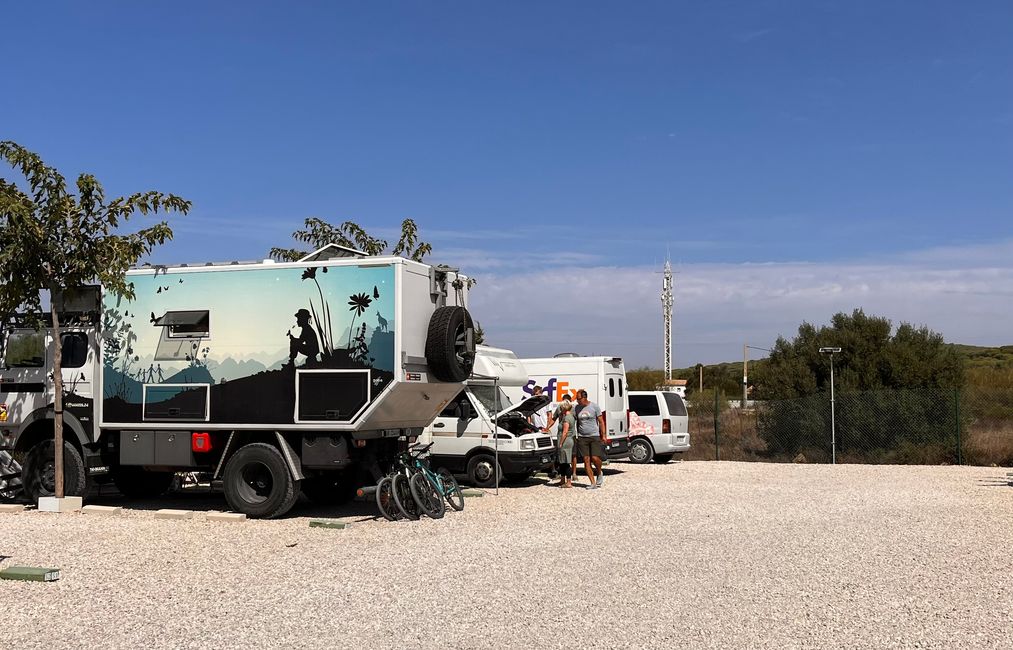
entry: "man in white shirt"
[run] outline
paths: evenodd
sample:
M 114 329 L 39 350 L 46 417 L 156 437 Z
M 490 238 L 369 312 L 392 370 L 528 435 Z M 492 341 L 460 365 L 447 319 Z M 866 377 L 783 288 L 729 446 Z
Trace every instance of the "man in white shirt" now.
M 546 417 L 549 410 L 548 404 L 533 413 L 529 419 L 530 423 L 541 431 L 547 431 L 547 421 Z M 541 395 L 543 391 L 542 387 L 536 385 L 533 389 L 533 396 L 537 396 Z

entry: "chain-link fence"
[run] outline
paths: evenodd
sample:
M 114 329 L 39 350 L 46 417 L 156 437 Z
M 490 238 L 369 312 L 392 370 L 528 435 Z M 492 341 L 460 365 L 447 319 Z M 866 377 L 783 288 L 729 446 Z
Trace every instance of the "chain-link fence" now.
M 832 408 L 829 392 L 796 399 L 750 403 L 744 409 L 724 395 L 716 395 L 712 403 L 691 403 L 690 414 L 691 449 L 685 459 L 708 459 L 780 462 L 839 463 L 940 464 L 1013 465 L 1013 395 L 1001 391 L 976 388 L 962 391 L 941 389 L 885 390 L 837 394 Z

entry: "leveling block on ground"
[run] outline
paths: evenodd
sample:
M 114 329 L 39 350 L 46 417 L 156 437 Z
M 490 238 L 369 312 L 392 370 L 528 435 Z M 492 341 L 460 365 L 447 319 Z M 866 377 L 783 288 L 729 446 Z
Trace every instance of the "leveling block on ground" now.
M 352 524 L 337 521 L 320 519 L 314 519 L 309 522 L 309 527 L 313 527 L 337 529 L 342 529 L 349 528 Z
M 16 566 L 13 566 L 0 571 L 0 579 L 47 582 L 55 581 L 60 579 L 60 570 L 56 568 L 47 568 Z

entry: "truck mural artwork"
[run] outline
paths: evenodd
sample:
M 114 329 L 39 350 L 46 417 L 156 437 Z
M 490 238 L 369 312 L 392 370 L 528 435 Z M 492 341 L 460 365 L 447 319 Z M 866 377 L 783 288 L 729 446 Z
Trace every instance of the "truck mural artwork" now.
M 103 297 L 103 313 L 122 323 L 118 331 L 104 334 L 103 421 L 117 425 L 153 420 L 197 420 L 222 424 L 290 423 L 327 420 L 347 423 L 381 393 L 394 379 L 394 328 L 368 328 L 360 319 L 367 309 L 393 317 L 394 267 L 323 267 L 271 268 L 225 273 L 187 272 L 183 269 L 131 276 L 137 298 L 127 305 L 111 293 Z M 317 388 L 336 391 L 342 398 L 326 406 L 318 400 L 305 400 L 305 395 Z M 213 294 L 214 309 L 196 309 L 205 305 Z M 296 390 L 303 396 L 296 411 Z M 340 309 L 346 300 L 350 309 Z
M 301 491 L 313 501 L 332 502 L 352 497 L 356 488 L 376 482 L 394 459 L 462 388 L 475 360 L 474 331 L 466 305 L 468 280 L 456 270 L 395 257 L 374 257 L 332 244 L 294 263 L 262 262 L 140 268 L 127 273 L 136 295 L 132 301 L 91 286 L 61 309 L 65 402 L 65 478 L 67 495 L 85 495 L 90 484 L 109 475 L 126 496 L 157 496 L 168 489 L 176 471 L 197 471 L 220 480 L 229 506 L 252 517 L 279 517 L 290 509 Z M 0 401 L 6 405 L 0 431 L 10 451 L 0 449 L 0 497 L 20 492 L 31 500 L 53 493 L 53 405 L 51 334 L 21 326 L 15 318 L 5 329 Z

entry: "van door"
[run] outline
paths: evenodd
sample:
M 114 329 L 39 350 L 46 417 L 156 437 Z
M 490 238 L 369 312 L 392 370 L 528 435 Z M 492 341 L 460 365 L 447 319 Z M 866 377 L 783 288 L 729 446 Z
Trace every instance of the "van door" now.
M 624 372 L 615 372 L 610 368 L 606 373 L 601 407 L 606 411 L 608 428 L 610 437 L 624 438 L 628 435 L 626 424 L 626 415 L 628 400 L 626 395 L 625 376 Z
M 481 431 L 482 427 L 481 412 L 475 405 L 467 388 L 450 401 L 427 429 L 433 443 L 431 451 L 433 457 L 433 465 L 445 467 L 452 472 L 465 471 L 465 458 L 470 450 L 481 443 Z

